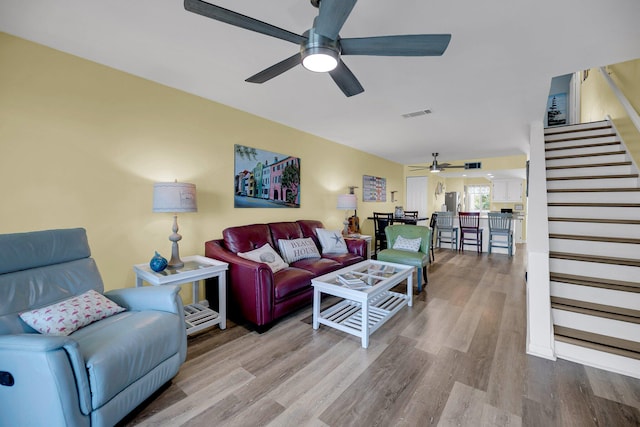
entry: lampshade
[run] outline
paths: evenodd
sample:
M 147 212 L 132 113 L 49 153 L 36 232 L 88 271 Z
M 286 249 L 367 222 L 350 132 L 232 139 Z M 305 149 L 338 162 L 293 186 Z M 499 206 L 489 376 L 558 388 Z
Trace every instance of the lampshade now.
M 346 210 L 355 210 L 357 207 L 357 199 L 355 194 L 343 194 L 338 196 L 337 209 Z
M 162 182 L 154 184 L 153 201 L 153 212 L 166 212 L 170 213 L 197 212 L 196 192 L 196 188 L 195 184 L 175 182 Z

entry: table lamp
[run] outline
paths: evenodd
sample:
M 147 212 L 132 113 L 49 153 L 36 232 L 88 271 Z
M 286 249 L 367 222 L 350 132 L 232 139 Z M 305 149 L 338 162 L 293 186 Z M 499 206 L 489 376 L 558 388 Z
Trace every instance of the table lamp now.
M 170 213 L 174 214 L 172 233 L 168 238 L 172 243 L 172 251 L 171 258 L 167 267 L 174 269 L 181 268 L 185 264 L 180 260 L 178 242 L 182 237 L 178 232 L 177 213 L 190 212 L 197 212 L 196 193 L 196 189 L 195 184 L 185 183 L 176 182 L 164 182 L 154 183 L 153 204 L 153 212 Z
M 348 217 L 348 211 L 357 209 L 357 199 L 355 194 L 343 194 L 338 196 L 337 209 L 345 210 L 345 217 L 343 234 L 345 235 L 349 234 L 348 226 L 349 222 Z

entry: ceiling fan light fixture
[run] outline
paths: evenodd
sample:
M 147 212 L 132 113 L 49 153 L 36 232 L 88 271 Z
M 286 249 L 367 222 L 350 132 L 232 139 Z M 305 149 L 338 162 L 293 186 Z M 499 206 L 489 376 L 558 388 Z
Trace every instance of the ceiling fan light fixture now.
M 431 165 L 429 169 L 431 173 L 437 173 L 441 172 L 441 169 L 435 163 Z
M 330 48 L 317 46 L 313 46 L 305 49 L 302 53 L 302 64 L 307 69 L 314 72 L 326 72 L 331 71 L 337 67 L 338 63 L 338 53 Z

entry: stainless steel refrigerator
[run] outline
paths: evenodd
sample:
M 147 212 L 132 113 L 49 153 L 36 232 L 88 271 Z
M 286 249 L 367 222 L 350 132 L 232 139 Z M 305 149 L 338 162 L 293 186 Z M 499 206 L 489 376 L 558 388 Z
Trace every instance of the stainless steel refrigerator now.
M 460 197 L 458 192 L 446 192 L 445 195 L 445 203 L 448 212 L 452 212 L 455 214 L 457 214 L 459 210 Z

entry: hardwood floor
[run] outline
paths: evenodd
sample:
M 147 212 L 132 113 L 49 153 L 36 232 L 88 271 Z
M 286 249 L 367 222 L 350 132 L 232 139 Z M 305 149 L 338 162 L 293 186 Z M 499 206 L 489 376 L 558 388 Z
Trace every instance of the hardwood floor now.
M 516 256 L 477 254 L 470 251 L 460 254 L 444 249 L 436 251 L 436 263 L 429 267 L 429 283 L 425 291 L 414 297 L 414 307 L 404 309 L 372 335 L 368 350 L 361 348 L 359 338 L 322 326 L 315 332 L 311 326 L 311 306 L 288 317 L 261 335 L 231 321 L 225 331 L 214 328 L 189 338 L 188 358 L 173 381 L 123 421 L 120 425 L 203 426 L 532 426 L 640 426 L 640 380 L 560 360 L 556 362 L 525 355 L 526 320 L 525 311 L 525 247 L 519 247 Z

